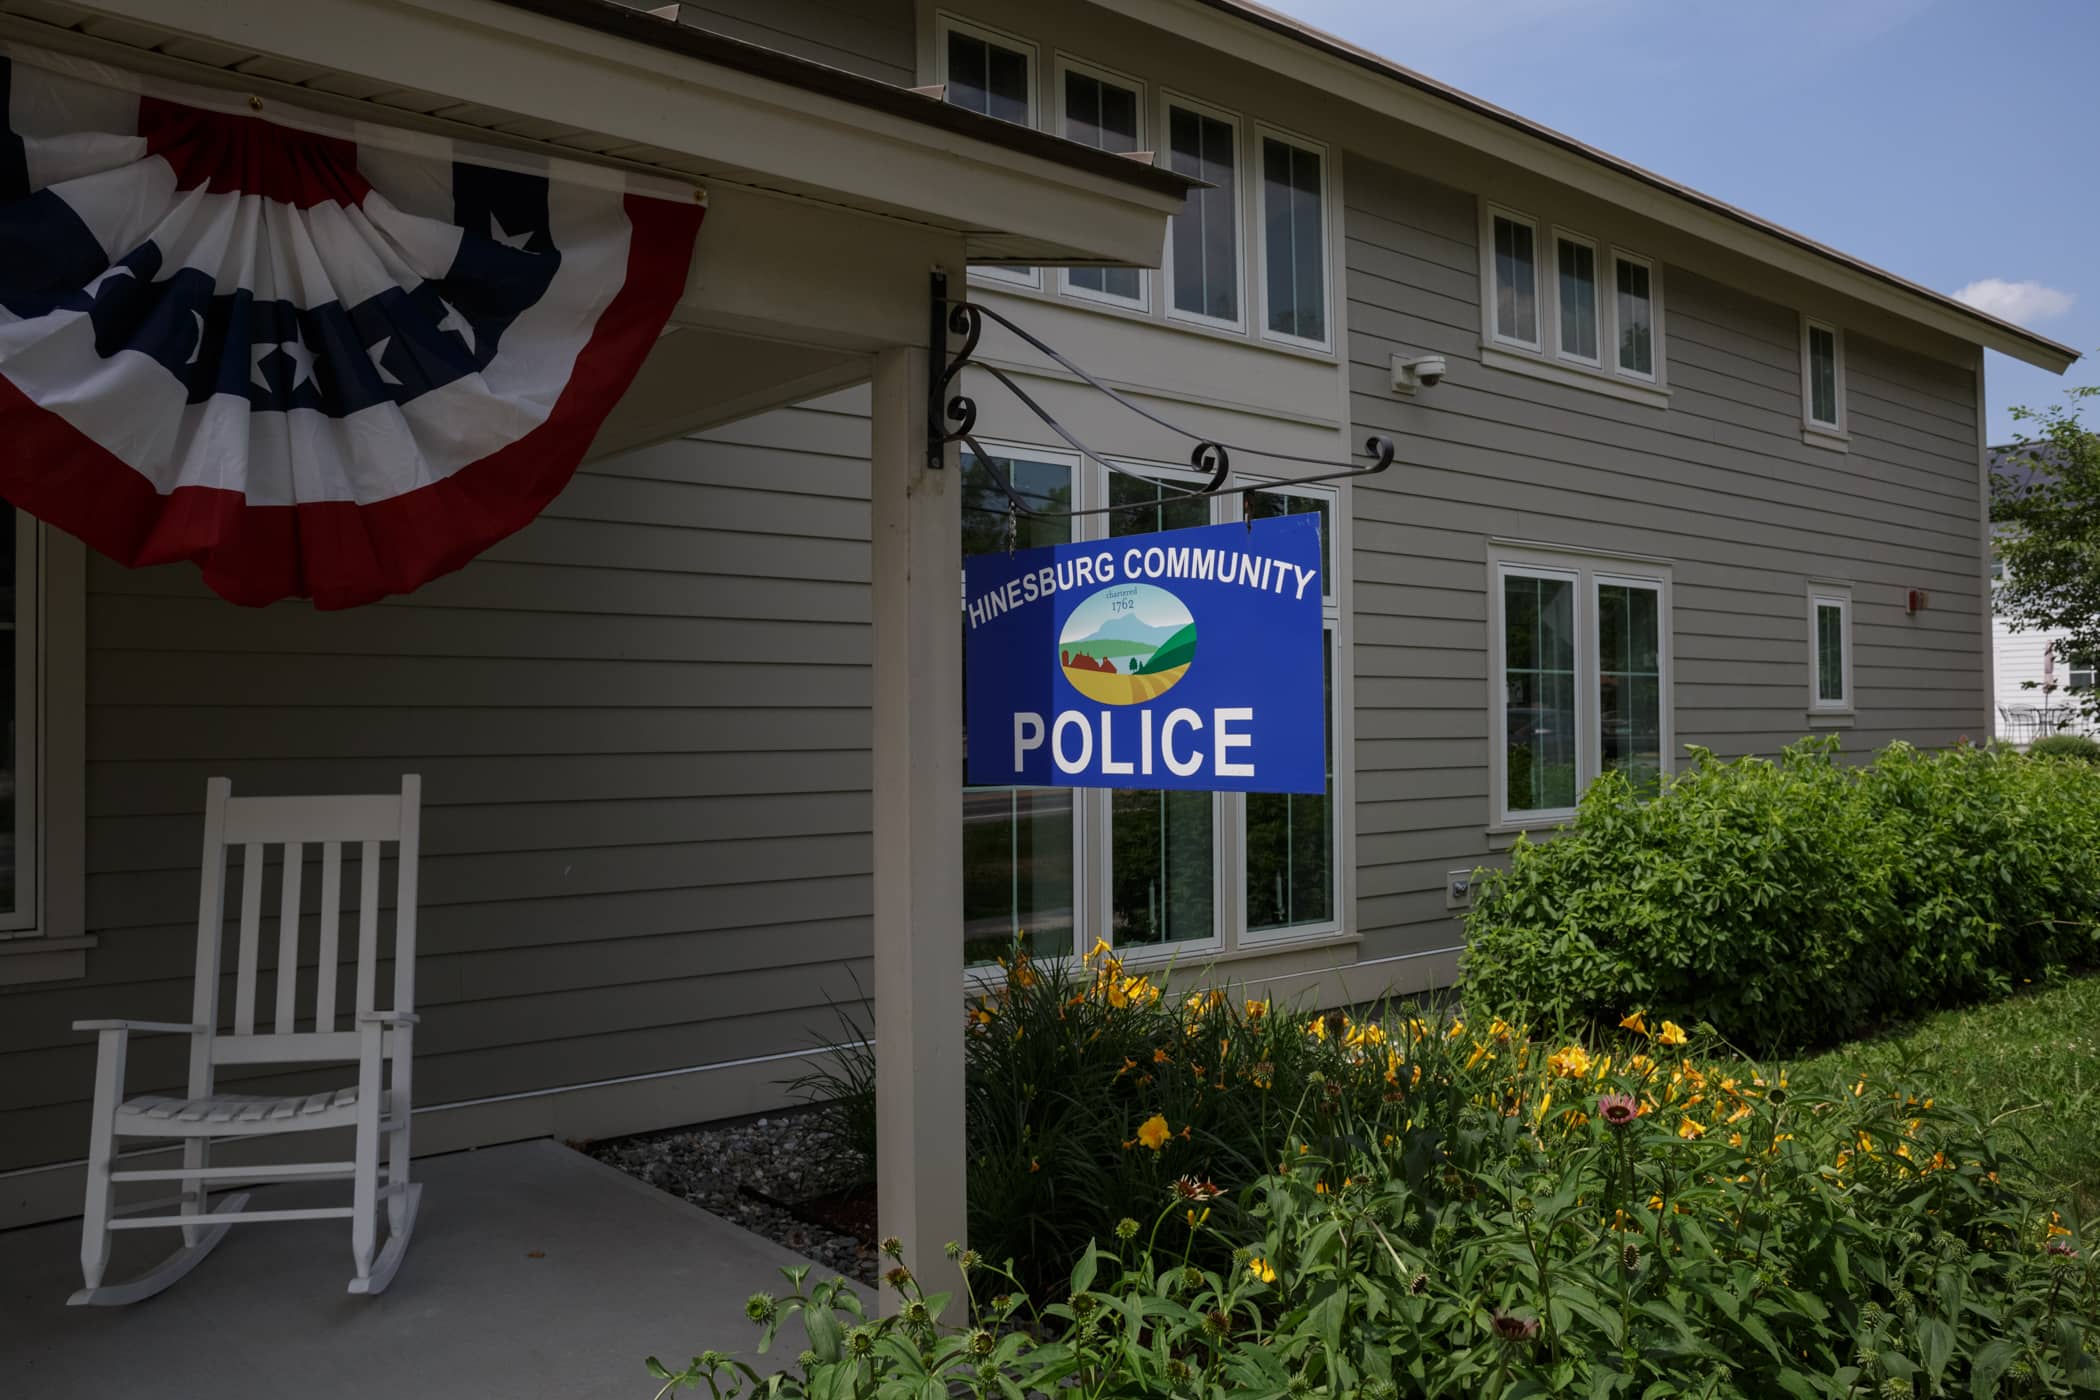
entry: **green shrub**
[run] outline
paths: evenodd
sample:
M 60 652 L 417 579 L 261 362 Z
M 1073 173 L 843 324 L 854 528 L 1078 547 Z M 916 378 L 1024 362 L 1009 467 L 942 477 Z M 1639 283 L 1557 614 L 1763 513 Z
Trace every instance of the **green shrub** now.
M 1961 746 L 1934 754 L 1896 743 L 1863 768 L 1840 765 L 1833 738 L 1798 742 L 1774 762 L 1750 757 L 1725 763 L 1704 750 L 1656 796 L 1642 801 L 1616 773 L 1592 783 L 1571 826 L 1541 844 L 1519 838 L 1507 869 L 1482 880 L 1468 924 L 1464 990 L 1469 1005 L 1607 1027 L 1636 1005 L 1686 1021 L 1709 1020 L 1732 1042 L 1762 1052 L 1791 1051 L 1856 1035 L 1889 1017 L 1996 994 L 2055 967 L 2091 964 L 2100 948 L 2100 772 L 2081 764 L 2035 761 L 2005 748 Z
M 1057 1262 L 1060 1302 L 1033 1295 L 997 1256 L 962 1253 L 963 1297 L 927 1297 L 900 1260 L 886 1278 L 901 1295 L 896 1316 L 877 1321 L 850 1286 L 789 1271 L 790 1296 L 750 1300 L 763 1351 L 784 1322 L 799 1320 L 810 1342 L 790 1373 L 761 1379 L 746 1363 L 712 1350 L 678 1372 L 649 1361 L 662 1384 L 780 1397 L 1238 1397 L 1675 1396 L 1732 1397 L 2031 1396 L 2091 1393 L 2100 1386 L 2100 1275 L 2081 1228 L 2021 1191 L 1982 1122 L 1913 1084 L 1789 1085 L 1747 1063 L 1686 1058 L 1674 1024 L 1629 1054 L 1540 1046 L 1504 1022 L 1481 1028 L 1392 1021 L 1345 1026 L 1336 1097 L 1315 1079 L 1272 1145 L 1276 1161 L 1211 1210 L 1208 1183 L 1184 1178 L 1152 1189 L 1129 1217 Z M 1126 1149 L 1170 1162 L 1182 1143 Z
M 2028 747 L 2030 756 L 2071 758 L 2091 763 L 2100 763 L 2100 741 L 2082 734 L 2058 733 L 2037 740 Z

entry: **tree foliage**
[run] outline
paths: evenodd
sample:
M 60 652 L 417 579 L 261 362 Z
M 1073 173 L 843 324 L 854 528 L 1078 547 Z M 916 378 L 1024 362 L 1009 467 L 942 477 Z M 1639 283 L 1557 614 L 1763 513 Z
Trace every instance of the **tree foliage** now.
M 2006 574 L 1995 596 L 1995 608 L 2016 631 L 2060 631 L 2068 634 L 2062 646 L 2064 657 L 2100 656 L 2100 435 L 2084 426 L 2079 418 L 2086 399 L 2100 394 L 2100 386 L 2078 386 L 2067 391 L 2063 402 L 2043 410 L 2016 408 L 2013 415 L 2027 427 L 2014 447 L 2014 473 L 1991 475 L 1992 519 L 1999 528 L 1996 546 Z M 2082 691 L 2072 698 L 2089 713 L 2100 714 L 2100 692 Z

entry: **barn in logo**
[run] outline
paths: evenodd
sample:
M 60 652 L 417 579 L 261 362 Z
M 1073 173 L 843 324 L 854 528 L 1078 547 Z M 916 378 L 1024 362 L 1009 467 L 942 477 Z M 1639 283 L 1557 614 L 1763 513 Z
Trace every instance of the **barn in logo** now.
M 1079 693 L 1102 703 L 1124 706 L 1156 698 L 1174 687 L 1190 669 L 1196 655 L 1197 627 L 1187 607 L 1168 589 L 1148 584 L 1123 584 L 1102 589 L 1089 596 L 1067 617 L 1059 639 L 1059 663 L 1065 679 Z

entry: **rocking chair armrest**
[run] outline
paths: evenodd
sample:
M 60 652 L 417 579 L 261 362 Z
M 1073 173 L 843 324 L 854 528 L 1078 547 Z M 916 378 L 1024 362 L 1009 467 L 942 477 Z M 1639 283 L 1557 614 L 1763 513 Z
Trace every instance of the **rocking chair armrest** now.
M 72 1024 L 75 1031 L 120 1031 L 145 1034 L 179 1034 L 194 1035 L 204 1033 L 207 1028 L 200 1024 L 113 1019 L 79 1020 Z
M 370 1011 L 357 1013 L 356 1020 L 361 1025 L 367 1024 L 399 1026 L 412 1026 L 418 1023 L 420 1019 L 419 1014 L 389 1011 Z

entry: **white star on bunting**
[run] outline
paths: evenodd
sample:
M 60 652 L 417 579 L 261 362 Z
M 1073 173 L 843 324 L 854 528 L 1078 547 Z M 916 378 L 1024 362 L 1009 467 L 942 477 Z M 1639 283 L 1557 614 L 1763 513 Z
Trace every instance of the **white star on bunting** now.
M 391 336 L 383 338 L 366 349 L 373 366 L 382 384 L 399 387 L 403 382 L 384 366 L 383 361 L 391 342 Z
M 192 314 L 195 321 L 195 342 L 189 355 L 185 361 L 185 365 L 192 365 L 197 364 L 201 353 L 202 343 L 205 336 L 205 321 L 202 313 L 193 309 Z
M 528 229 L 524 233 L 512 234 L 506 231 L 492 211 L 490 217 L 491 236 L 496 241 L 507 247 L 522 251 L 527 251 L 526 246 L 532 235 L 532 230 Z
M 295 334 L 291 340 L 283 342 L 280 347 L 293 364 L 291 383 L 287 392 L 294 392 L 304 382 L 315 382 L 313 370 L 316 359 L 316 353 L 304 346 L 301 334 L 295 327 Z
M 460 335 L 471 353 L 478 351 L 472 326 L 452 305 L 440 298 L 440 303 L 446 314 L 436 327 L 441 331 L 453 331 Z

